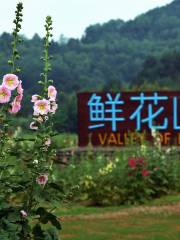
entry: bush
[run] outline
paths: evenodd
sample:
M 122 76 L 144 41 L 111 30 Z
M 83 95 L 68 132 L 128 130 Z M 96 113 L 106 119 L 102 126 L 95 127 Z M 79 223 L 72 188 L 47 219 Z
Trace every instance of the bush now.
M 177 151 L 173 148 L 163 150 L 148 146 L 144 146 L 131 150 L 123 150 L 112 154 L 108 156 L 102 153 L 94 154 L 93 152 L 89 152 L 86 156 L 82 156 L 81 158 L 74 156 L 69 165 L 58 173 L 56 177 L 65 180 L 64 189 L 71 189 L 75 186 L 79 186 L 79 190 L 74 193 L 73 198 L 74 201 L 82 201 L 94 205 L 107 205 L 130 204 L 143 203 L 150 199 L 159 197 L 172 192 L 178 192 L 180 184 L 179 171 L 180 164 Z

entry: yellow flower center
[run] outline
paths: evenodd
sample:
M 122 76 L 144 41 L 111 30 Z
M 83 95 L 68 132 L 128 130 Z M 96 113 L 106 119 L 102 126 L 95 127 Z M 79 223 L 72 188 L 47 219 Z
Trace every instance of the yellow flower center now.
M 4 97 L 8 95 L 4 92 L 0 92 L 0 97 Z
M 8 79 L 7 81 L 7 85 L 12 86 L 14 84 L 14 80 L 12 79 Z
M 38 106 L 40 110 L 44 110 L 45 108 L 45 104 L 39 104 L 39 106 Z

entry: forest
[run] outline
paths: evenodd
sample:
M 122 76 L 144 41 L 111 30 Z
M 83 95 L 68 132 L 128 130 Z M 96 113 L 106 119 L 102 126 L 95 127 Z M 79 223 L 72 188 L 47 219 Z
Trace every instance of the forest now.
M 103 24 L 97 24 L 87 27 L 84 34 L 81 39 L 66 39 L 62 34 L 58 41 L 53 41 L 50 48 L 50 52 L 52 55 L 52 70 L 50 75 L 59 91 L 58 101 L 59 105 L 58 113 L 56 115 L 56 129 L 60 132 L 77 132 L 77 118 L 76 93 L 84 91 L 118 91 L 138 89 L 148 90 L 155 89 L 159 90 L 164 89 L 179 90 L 180 76 L 180 0 L 176 0 L 164 7 L 154 9 L 131 20 L 126 22 L 120 19 L 112 20 Z M 21 77 L 25 91 L 25 98 L 23 104 L 23 110 L 19 116 L 17 123 L 17 127 L 20 121 L 27 129 L 27 116 L 31 114 L 32 110 L 32 105 L 30 101 L 30 96 L 38 90 L 35 83 L 40 80 L 40 73 L 42 68 L 42 64 L 41 58 L 43 50 L 43 39 L 36 33 L 31 40 L 22 35 L 23 43 L 19 50 L 22 56 L 21 60 L 22 72 Z M 7 60 L 11 53 L 10 47 L 12 39 L 9 33 L 3 32 L 0 37 L 0 69 L 1 77 L 8 72 Z

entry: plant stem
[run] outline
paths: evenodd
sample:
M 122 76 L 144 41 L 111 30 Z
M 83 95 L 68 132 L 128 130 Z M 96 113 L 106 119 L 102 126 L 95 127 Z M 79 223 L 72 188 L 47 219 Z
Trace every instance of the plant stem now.
M 43 95 L 45 96 L 46 95 L 49 81 L 48 78 L 48 73 L 51 69 L 51 65 L 50 61 L 49 52 L 50 41 L 52 37 L 52 32 L 51 34 L 52 26 L 52 20 L 50 16 L 47 16 L 46 19 L 45 28 L 46 34 L 44 40 L 44 55 L 42 59 L 43 59 L 44 63 L 44 72 L 42 73 L 43 79 L 44 91 Z
M 11 73 L 21 72 L 19 67 L 16 67 L 16 59 L 17 61 L 20 57 L 19 53 L 18 52 L 17 46 L 21 41 L 20 37 L 18 35 L 21 29 L 21 25 L 23 14 L 22 16 L 23 5 L 22 3 L 18 3 L 17 5 L 16 12 L 15 11 L 16 15 L 15 18 L 13 22 L 15 24 L 15 28 L 13 30 L 13 34 L 12 32 L 13 37 L 12 46 L 12 55 L 8 61 L 8 63 L 11 67 Z

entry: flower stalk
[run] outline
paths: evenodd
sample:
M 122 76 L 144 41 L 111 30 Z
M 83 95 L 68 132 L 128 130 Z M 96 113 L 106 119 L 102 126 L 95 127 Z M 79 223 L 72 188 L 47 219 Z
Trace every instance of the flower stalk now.
M 8 117 L 9 113 L 14 114 L 18 112 L 20 110 L 21 106 L 21 101 L 23 97 L 23 94 L 22 83 L 14 73 L 19 72 L 20 72 L 20 66 L 16 67 L 16 62 L 20 57 L 20 55 L 17 48 L 18 43 L 22 42 L 20 36 L 19 38 L 19 33 L 21 29 L 21 24 L 23 15 L 22 12 L 23 8 L 23 4 L 22 3 L 18 3 L 16 9 L 15 14 L 16 12 L 15 18 L 13 22 L 15 26 L 12 33 L 13 39 L 12 44 L 11 42 L 12 48 L 12 55 L 8 61 L 8 63 L 11 67 L 11 71 L 10 69 L 11 74 L 8 74 L 4 75 L 2 84 L 0 86 L 0 104 L 1 108 L 0 117 L 0 133 L 1 137 L 0 142 L 0 157 L 1 161 L 6 159 L 8 154 L 9 154 L 9 147 L 6 146 L 9 144 L 7 144 L 10 138 L 9 134 L 9 130 L 10 120 L 8 120 Z M 13 92 L 15 90 L 17 90 L 17 96 L 15 96 Z M 14 95 L 14 99 L 11 103 L 10 101 L 13 96 Z
M 13 40 L 11 44 L 12 46 L 12 55 L 8 61 L 8 63 L 11 67 L 11 73 L 19 73 L 21 70 L 19 66 L 16 66 L 16 61 L 20 59 L 20 54 L 19 54 L 17 46 L 19 45 L 17 44 L 22 42 L 22 40 L 19 35 L 19 33 L 21 29 L 21 25 L 23 16 L 22 12 L 23 8 L 23 4 L 21 2 L 17 4 L 17 7 L 15 12 L 16 14 L 15 18 L 13 22 L 15 25 L 15 26 L 13 30 L 12 37 L 13 35 Z
M 51 16 L 47 16 L 46 18 L 45 25 L 44 25 L 46 33 L 45 32 L 44 45 L 43 57 L 41 59 L 43 60 L 44 64 L 44 66 L 43 73 L 41 73 L 42 81 L 39 81 L 40 84 L 44 85 L 44 89 L 43 96 L 45 97 L 47 93 L 48 89 L 48 85 L 53 82 L 52 80 L 48 80 L 48 74 L 50 70 L 51 72 L 51 61 L 50 63 L 51 56 L 49 56 L 49 48 L 51 44 L 51 40 L 53 35 L 52 34 L 53 27 L 52 26 L 52 20 Z

